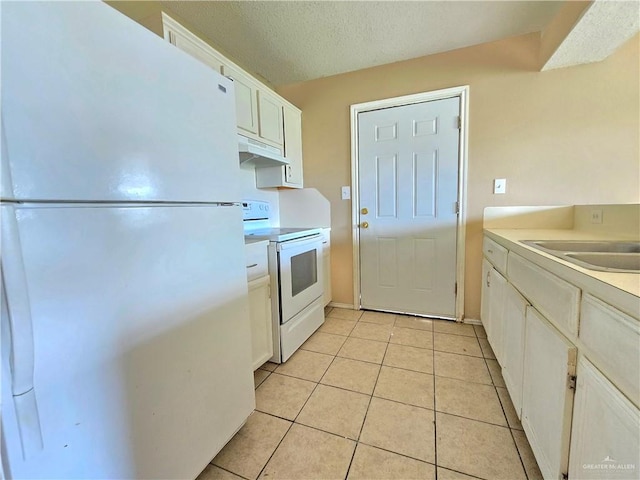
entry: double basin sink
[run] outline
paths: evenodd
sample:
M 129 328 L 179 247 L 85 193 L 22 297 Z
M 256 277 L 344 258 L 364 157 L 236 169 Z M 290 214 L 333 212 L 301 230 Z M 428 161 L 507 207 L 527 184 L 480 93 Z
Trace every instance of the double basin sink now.
M 540 240 L 524 240 L 522 243 L 587 269 L 610 272 L 635 273 L 640 273 L 640 241 L 584 241 Z

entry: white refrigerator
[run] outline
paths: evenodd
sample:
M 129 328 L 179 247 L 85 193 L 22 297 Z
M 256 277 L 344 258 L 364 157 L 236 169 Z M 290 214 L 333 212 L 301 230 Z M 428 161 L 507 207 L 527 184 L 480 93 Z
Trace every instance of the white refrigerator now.
M 9 478 L 194 478 L 241 426 L 254 408 L 254 399 L 242 219 L 237 178 L 239 170 L 235 136 L 235 103 L 232 83 L 101 2 L 1 2 L 2 79 L 1 240 L 2 476 Z

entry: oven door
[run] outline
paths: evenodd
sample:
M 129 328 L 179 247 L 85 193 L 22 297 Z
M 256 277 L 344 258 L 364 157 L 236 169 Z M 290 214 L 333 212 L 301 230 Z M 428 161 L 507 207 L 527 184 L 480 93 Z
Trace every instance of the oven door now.
M 279 264 L 281 323 L 285 323 L 323 294 L 322 245 L 322 235 L 283 242 L 277 244 Z

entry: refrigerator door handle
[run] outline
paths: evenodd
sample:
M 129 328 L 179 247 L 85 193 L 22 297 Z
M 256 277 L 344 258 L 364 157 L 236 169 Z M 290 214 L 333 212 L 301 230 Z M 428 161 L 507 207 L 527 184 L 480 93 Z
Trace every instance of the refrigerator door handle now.
M 2 253 L 0 262 L 2 281 L 3 309 L 6 313 L 9 326 L 10 344 L 11 389 L 14 402 L 15 411 L 22 444 L 23 455 L 26 460 L 34 453 L 43 449 L 43 442 L 34 386 L 34 344 L 33 329 L 27 285 L 21 252 L 21 248 L 15 209 L 9 205 L 3 205 L 1 209 L 1 231 Z

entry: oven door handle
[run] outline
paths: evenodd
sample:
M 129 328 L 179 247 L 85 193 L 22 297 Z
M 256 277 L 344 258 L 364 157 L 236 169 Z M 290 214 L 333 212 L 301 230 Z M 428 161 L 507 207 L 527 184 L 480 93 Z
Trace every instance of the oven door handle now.
M 277 250 L 282 251 L 290 249 L 303 247 L 307 245 L 318 244 L 320 249 L 322 245 L 322 236 L 319 234 L 310 236 L 299 239 L 282 242 L 277 242 Z

